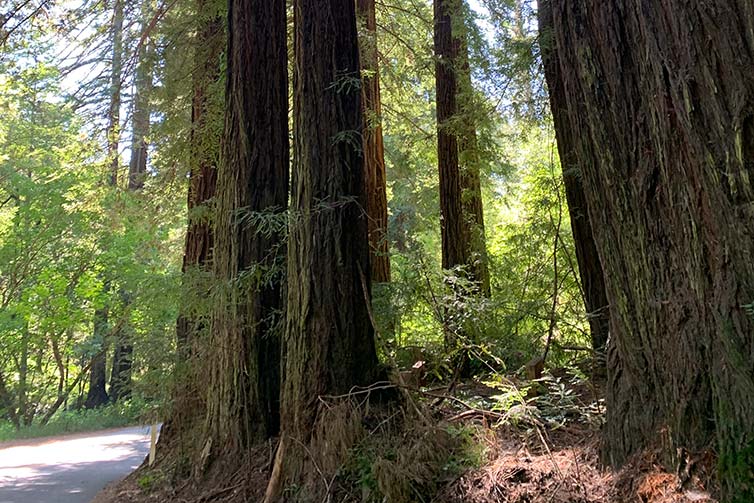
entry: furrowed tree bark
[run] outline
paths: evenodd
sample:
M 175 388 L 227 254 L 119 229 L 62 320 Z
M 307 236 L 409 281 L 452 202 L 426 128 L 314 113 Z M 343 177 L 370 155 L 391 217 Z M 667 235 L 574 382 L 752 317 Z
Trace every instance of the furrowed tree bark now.
M 278 501 L 283 488 L 291 484 L 319 481 L 309 447 L 327 442 L 321 435 L 336 434 L 325 423 L 316 428 L 323 412 L 318 396 L 347 394 L 354 386 L 373 384 L 380 376 L 373 331 L 368 312 L 370 271 L 367 219 L 365 213 L 365 177 L 362 150 L 362 121 L 355 3 L 351 0 L 298 0 L 294 2 L 295 40 L 294 130 L 295 134 L 292 209 L 288 248 L 288 291 L 281 417 L 282 433 L 266 501 Z
M 754 220 L 751 209 L 754 204 L 754 73 L 754 6 L 742 0 L 719 0 L 715 2 L 595 0 L 552 0 L 540 4 L 552 21 L 552 56 L 558 64 L 566 100 L 554 108 L 566 110 L 568 124 L 578 142 L 574 154 L 582 173 L 584 191 L 595 241 L 603 267 L 610 312 L 605 459 L 616 466 L 647 446 L 664 446 L 669 464 L 681 448 L 693 452 L 715 445 L 724 502 L 754 501 L 754 387 L 754 325 L 750 306 L 754 297 Z
M 227 297 L 215 314 L 211 330 L 207 420 L 209 437 L 233 448 L 256 444 L 278 433 L 279 425 L 280 365 L 280 320 L 283 303 L 283 280 L 285 273 L 285 231 L 289 172 L 287 45 L 285 0 L 230 0 L 228 6 L 228 59 L 225 126 L 222 156 L 218 174 L 218 213 L 215 231 L 216 245 L 213 257 L 217 278 L 226 285 Z
M 447 270 L 460 265 L 468 265 L 470 248 L 468 226 L 464 223 L 461 178 L 459 159 L 458 135 L 452 122 L 458 111 L 457 95 L 458 81 L 455 69 L 460 51 L 460 41 L 453 33 L 453 14 L 460 12 L 461 5 L 458 0 L 434 0 L 434 37 L 436 89 L 436 107 L 438 136 L 437 145 L 439 173 L 442 247 L 442 267 Z
M 474 278 L 479 284 L 480 292 L 487 297 L 491 296 L 490 276 L 486 243 L 480 169 L 481 160 L 479 154 L 476 127 L 474 116 L 477 110 L 475 100 L 468 54 L 468 45 L 462 40 L 460 47 L 460 62 L 458 98 L 459 114 L 459 159 L 461 176 L 460 183 L 462 194 L 462 210 L 469 234 L 469 266 Z
M 560 68 L 553 51 L 551 38 L 545 35 L 540 42 L 540 48 L 544 63 L 546 78 L 549 90 L 552 114 L 556 132 L 556 138 L 560 155 L 564 183 L 579 272 L 590 329 L 593 350 L 604 353 L 607 342 L 609 329 L 608 303 L 602 266 L 592 232 L 582 180 L 582 174 L 577 153 L 578 139 L 573 136 L 575 131 L 570 127 L 566 106 L 567 98 L 560 73 Z M 540 9 L 539 23 L 541 32 L 548 34 L 552 32 L 552 19 L 549 9 Z
M 434 36 L 437 116 L 442 245 L 442 265 L 445 270 L 461 265 L 466 266 L 469 277 L 478 282 L 481 293 L 489 295 L 490 287 L 485 238 L 478 151 L 473 106 L 474 101 L 463 16 L 463 3 L 459 0 L 434 0 Z
M 226 44 L 221 2 L 210 0 L 196 0 L 194 3 L 197 35 L 193 42 L 194 62 L 190 141 L 190 163 L 187 201 L 188 219 L 182 266 L 182 295 L 176 327 L 177 362 L 176 379 L 170 415 L 163 425 L 158 446 L 168 451 L 177 443 L 184 448 L 191 448 L 197 424 L 204 419 L 205 409 L 201 390 L 205 374 L 202 362 L 206 332 L 210 325 L 209 319 L 213 272 L 212 255 L 214 245 L 213 204 L 217 182 L 217 156 L 220 142 L 219 125 L 223 117 L 220 86 L 223 48 Z
M 385 283 L 390 281 L 390 266 L 388 236 L 388 211 L 386 189 L 386 175 L 382 126 L 379 70 L 376 31 L 375 0 L 357 0 L 357 16 L 363 24 L 364 33 L 360 40 L 361 81 L 362 89 L 362 103 L 364 126 L 363 142 L 366 186 L 366 203 L 370 249 L 370 260 L 372 281 L 376 283 Z

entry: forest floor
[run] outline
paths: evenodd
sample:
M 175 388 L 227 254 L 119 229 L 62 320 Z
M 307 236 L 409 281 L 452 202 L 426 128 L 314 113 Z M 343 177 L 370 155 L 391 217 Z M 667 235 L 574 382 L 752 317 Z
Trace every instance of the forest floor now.
M 453 462 L 438 469 L 416 470 L 428 457 L 392 463 L 394 472 L 411 472 L 417 481 L 422 476 L 437 479 L 417 482 L 422 488 L 410 488 L 410 496 L 385 495 L 385 486 L 400 484 L 400 480 L 380 482 L 379 466 L 391 465 L 385 458 L 364 462 L 363 449 L 357 449 L 357 465 L 373 464 L 354 478 L 352 468 L 339 469 L 322 502 L 386 501 L 392 503 L 415 501 L 445 503 L 715 503 L 713 481 L 714 463 L 712 459 L 695 459 L 692 468 L 670 473 L 663 468 L 655 451 L 633 458 L 620 472 L 604 468 L 599 461 L 600 435 L 604 406 L 600 388 L 560 370 L 532 385 L 506 378 L 482 382 L 469 382 L 456 386 L 452 393 L 425 388 L 414 393 L 438 424 L 438 431 L 460 432 L 467 440 L 464 454 L 453 454 Z M 202 482 L 170 483 L 166 474 L 143 467 L 119 483 L 109 486 L 93 503 L 135 503 L 160 502 L 193 503 L 215 501 L 233 503 L 262 501 L 275 448 L 272 442 L 254 450 L 231 474 L 221 468 L 209 472 Z M 404 435 L 398 444 L 426 437 L 392 431 L 391 435 Z M 407 452 L 419 452 L 415 445 L 412 450 L 398 451 L 390 459 L 403 458 Z M 380 449 L 391 449 L 386 438 L 378 443 Z

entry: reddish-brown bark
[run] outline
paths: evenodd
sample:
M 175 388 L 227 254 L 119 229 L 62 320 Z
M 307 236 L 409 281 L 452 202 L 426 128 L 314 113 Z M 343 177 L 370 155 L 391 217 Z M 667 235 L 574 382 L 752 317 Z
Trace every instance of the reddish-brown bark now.
M 357 13 L 365 31 L 361 46 L 362 94 L 362 104 L 364 119 L 364 131 L 363 136 L 366 190 L 366 205 L 368 218 L 371 268 L 373 283 L 390 282 L 390 265 L 388 239 L 388 214 L 383 136 L 381 121 L 381 107 L 380 84 L 376 32 L 375 0 L 357 0 Z
M 754 501 L 754 371 L 754 324 L 749 307 L 754 297 L 754 221 L 752 217 L 754 160 L 754 8 L 748 0 L 692 2 L 681 0 L 552 0 L 539 4 L 553 29 L 541 34 L 559 68 L 564 93 L 555 99 L 575 140 L 574 157 L 580 168 L 592 229 L 602 266 L 610 308 L 610 337 L 608 348 L 607 422 L 605 428 L 605 454 L 607 462 L 618 465 L 643 448 L 662 445 L 668 464 L 687 463 L 678 454 L 714 447 L 717 453 L 725 501 Z

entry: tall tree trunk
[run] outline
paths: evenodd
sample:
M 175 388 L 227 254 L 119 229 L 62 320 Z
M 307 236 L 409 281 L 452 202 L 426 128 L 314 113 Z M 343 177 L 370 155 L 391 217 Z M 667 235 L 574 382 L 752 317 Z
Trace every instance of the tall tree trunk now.
M 137 63 L 135 79 L 135 92 L 133 104 L 131 156 L 130 158 L 127 189 L 131 192 L 142 190 L 146 173 L 148 149 L 147 140 L 150 124 L 150 96 L 152 85 L 151 58 L 151 39 L 148 33 L 153 8 L 152 0 L 141 0 L 141 38 L 137 53 Z M 133 345 L 131 325 L 126 323 L 123 328 L 116 332 L 115 344 L 110 385 L 110 399 L 114 402 L 131 396 L 131 388 L 133 361 Z M 133 300 L 130 292 L 122 290 L 120 294 L 123 306 L 128 306 Z
M 222 157 L 218 175 L 218 213 L 215 231 L 216 245 L 213 258 L 218 279 L 227 285 L 228 298 L 218 309 L 213 320 L 210 345 L 212 349 L 207 402 L 209 433 L 222 442 L 237 446 L 250 445 L 265 440 L 279 431 L 280 362 L 280 324 L 285 258 L 284 231 L 288 196 L 289 164 L 288 115 L 287 41 L 285 0 L 230 0 L 225 128 Z
M 442 254 L 442 266 L 444 270 L 463 265 L 467 277 L 476 282 L 479 293 L 490 296 L 490 284 L 485 240 L 479 164 L 475 125 L 471 108 L 473 97 L 465 30 L 462 16 L 464 6 L 462 0 L 434 0 L 434 35 L 438 153 L 440 196 Z M 469 355 L 460 336 L 464 333 L 464 328 L 451 321 L 457 317 L 448 312 L 445 330 L 445 342 L 448 350 L 456 352 L 455 372 L 464 377 L 468 377 L 472 371 Z
M 119 166 L 120 107 L 121 103 L 122 69 L 124 7 L 123 0 L 114 0 L 113 9 L 112 38 L 112 52 L 110 86 L 110 102 L 108 114 L 108 128 L 107 132 L 108 148 L 108 160 L 110 164 L 110 186 L 117 186 Z
M 152 73 L 151 68 L 153 64 L 151 47 L 152 41 L 148 33 L 153 8 L 151 0 L 142 0 L 141 9 L 141 31 L 142 35 L 137 53 L 137 63 L 135 79 L 135 92 L 133 105 L 131 155 L 129 167 L 128 190 L 135 191 L 143 188 L 146 173 L 148 148 L 147 141 L 150 125 L 150 96 L 152 88 Z
M 486 243 L 480 169 L 481 161 L 477 139 L 475 115 L 478 109 L 476 105 L 469 61 L 468 48 L 465 34 L 460 47 L 461 64 L 459 70 L 458 108 L 460 132 L 458 141 L 460 170 L 461 174 L 460 184 L 462 192 L 462 211 L 469 234 L 469 266 L 474 279 L 478 282 L 481 293 L 488 298 L 491 294 L 490 278 Z
M 131 394 L 132 374 L 133 346 L 129 323 L 126 323 L 114 332 L 114 350 L 109 388 L 109 397 L 112 402 L 116 402 L 120 400 L 129 398 Z M 123 303 L 126 307 L 131 301 L 130 297 L 124 292 L 122 292 Z
M 267 501 L 278 500 L 282 487 L 300 482 L 313 472 L 311 457 L 305 453 L 318 441 L 313 431 L 321 418 L 318 396 L 348 393 L 353 386 L 372 384 L 379 376 L 373 329 L 369 317 L 370 281 L 368 227 L 363 210 L 365 199 L 365 178 L 361 136 L 363 130 L 359 78 L 359 60 L 355 8 L 353 0 L 297 0 L 294 4 L 295 30 L 295 79 L 294 100 L 295 148 L 293 178 L 292 213 L 288 249 L 288 290 L 281 418 L 282 430 L 273 476 L 268 489 Z M 326 436 L 333 428 L 323 423 L 319 433 Z
M 359 20 L 363 23 L 364 33 L 360 40 L 360 46 L 362 86 L 362 104 L 364 119 L 364 132 L 363 136 L 367 210 L 372 281 L 376 283 L 390 282 L 390 265 L 388 241 L 388 213 L 386 189 L 386 175 L 382 126 L 379 69 L 376 33 L 375 0 L 357 0 L 357 12 Z
M 120 117 L 122 75 L 124 5 L 122 0 L 114 0 L 113 7 L 113 18 L 111 31 L 112 47 L 110 85 L 110 100 L 108 112 L 107 147 L 107 156 L 110 172 L 109 183 L 112 188 L 117 187 L 120 162 L 119 151 Z M 95 354 L 90 370 L 90 380 L 85 406 L 91 408 L 103 405 L 108 402 L 109 398 L 105 390 L 107 380 L 106 369 L 107 342 L 104 338 L 104 334 L 107 329 L 107 322 L 110 307 L 106 304 L 94 311 L 94 338 L 97 344 L 101 344 L 101 349 Z M 103 289 L 106 297 L 109 292 L 109 282 L 106 277 L 108 272 L 104 272 L 105 279 Z
M 219 88 L 225 30 L 219 2 L 212 0 L 196 0 L 194 3 L 197 33 L 194 43 L 194 62 L 190 144 L 190 170 L 187 202 L 188 220 L 182 267 L 182 297 L 176 327 L 176 338 L 178 367 L 170 417 L 164 422 L 159 441 L 160 448 L 171 445 L 176 438 L 180 444 L 190 446 L 184 435 L 194 436 L 196 423 L 201 421 L 205 412 L 202 405 L 200 389 L 204 371 L 201 361 L 203 348 L 201 335 L 209 328 L 209 314 L 212 307 L 206 304 L 211 292 L 213 239 L 212 202 L 215 195 L 217 183 L 217 170 L 216 159 L 221 137 L 217 127 L 223 116 Z
M 582 181 L 582 174 L 577 153 L 578 139 L 573 136 L 575 132 L 570 126 L 565 106 L 567 98 L 561 76 L 559 64 L 547 39 L 542 39 L 541 49 L 550 96 L 551 106 L 561 163 L 575 250 L 592 340 L 592 347 L 595 351 L 604 352 L 607 343 L 609 327 L 608 303 L 602 266 L 592 232 Z M 543 33 L 551 33 L 553 22 L 550 9 L 540 9 L 540 28 Z
M 207 296 L 207 292 L 192 292 L 196 287 L 202 288 L 203 281 L 201 277 L 207 274 L 211 268 L 211 255 L 214 244 L 212 225 L 208 216 L 210 211 L 209 202 L 214 198 L 217 182 L 217 167 L 211 146 L 219 143 L 219 136 L 214 129 L 214 109 L 211 102 L 212 85 L 220 78 L 221 55 L 223 46 L 223 24 L 221 16 L 206 12 L 210 7 L 207 0 L 196 0 L 197 15 L 200 19 L 195 47 L 193 85 L 191 145 L 191 165 L 187 203 L 188 213 L 188 226 L 186 234 L 182 268 L 184 289 L 193 290 L 186 298 L 192 303 Z M 197 309 L 189 309 L 183 305 L 177 323 L 177 341 L 179 356 L 182 361 L 188 357 L 192 338 L 200 329 L 201 317 L 188 313 Z
M 436 91 L 436 106 L 438 137 L 437 148 L 439 172 L 442 250 L 442 268 L 446 269 L 468 265 L 470 248 L 468 227 L 465 223 L 463 213 L 462 191 L 457 130 L 452 122 L 458 111 L 457 95 L 458 81 L 455 69 L 460 51 L 460 41 L 453 33 L 453 15 L 460 12 L 460 0 L 434 0 L 434 36 Z
M 110 400 L 106 391 L 106 356 L 107 354 L 105 340 L 108 334 L 108 311 L 106 307 L 95 308 L 94 319 L 94 341 L 99 347 L 98 351 L 92 358 L 88 391 L 84 404 L 85 408 L 95 408 L 105 404 Z M 106 283 L 105 288 L 110 288 Z
M 595 0 L 552 0 L 541 3 L 552 21 L 552 33 L 543 33 L 559 66 L 566 101 L 554 107 L 565 110 L 568 124 L 578 142 L 573 155 L 580 167 L 593 233 L 602 264 L 610 308 L 610 340 L 608 344 L 608 412 L 605 434 L 605 459 L 616 466 L 643 447 L 663 445 L 670 463 L 679 452 L 701 450 L 716 442 L 724 501 L 754 501 L 754 389 L 754 325 L 750 308 L 754 294 L 754 222 L 751 209 L 754 198 L 754 73 L 754 7 L 744 0 L 719 0 L 715 2 Z
M 21 424 L 29 426 L 27 421 L 29 406 L 28 394 L 29 390 L 28 382 L 29 352 L 29 342 L 30 336 L 28 322 L 26 320 L 21 336 L 21 346 L 19 358 L 18 373 L 18 416 L 21 420 Z
M 485 238 L 480 176 L 480 162 L 477 144 L 473 105 L 474 101 L 464 23 L 462 17 L 464 3 L 460 0 L 434 0 L 434 37 L 438 144 L 442 245 L 442 264 L 444 269 L 465 266 L 470 277 L 479 283 L 480 291 L 489 296 L 490 288 Z

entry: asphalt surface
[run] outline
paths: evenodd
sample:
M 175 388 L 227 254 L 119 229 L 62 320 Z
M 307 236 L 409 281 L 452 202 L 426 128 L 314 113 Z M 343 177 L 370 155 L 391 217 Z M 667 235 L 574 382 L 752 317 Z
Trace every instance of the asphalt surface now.
M 124 477 L 139 466 L 148 454 L 150 442 L 150 427 L 132 427 L 120 429 L 15 442 L 8 444 L 0 444 L 0 503 L 88 503 L 107 483 Z

